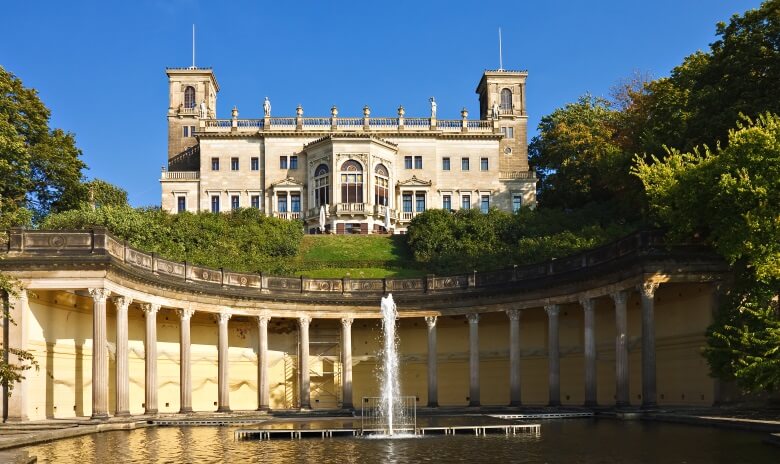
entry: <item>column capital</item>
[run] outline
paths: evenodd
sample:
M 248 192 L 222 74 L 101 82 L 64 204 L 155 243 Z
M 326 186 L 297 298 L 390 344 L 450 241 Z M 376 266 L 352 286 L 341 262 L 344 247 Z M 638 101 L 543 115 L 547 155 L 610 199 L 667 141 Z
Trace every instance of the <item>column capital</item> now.
M 637 286 L 638 289 L 643 296 L 649 299 L 653 298 L 657 289 L 658 289 L 660 284 L 657 282 L 649 281 L 645 281 L 645 282 Z
M 227 312 L 221 312 L 219 313 L 215 313 L 214 316 L 215 320 L 221 325 L 223 324 L 227 324 L 228 321 L 231 317 L 233 315 Z
M 313 319 L 309 316 L 302 316 L 298 318 L 299 327 L 302 329 L 309 329 L 308 328 L 312 320 Z
M 265 324 L 267 327 L 268 322 L 271 320 L 271 316 L 266 314 L 263 314 L 256 316 L 258 324 L 261 325 Z
M 342 320 L 341 321 L 343 328 L 350 328 L 354 320 L 352 317 L 344 317 L 340 319 Z
M 428 328 L 431 329 L 436 327 L 437 320 L 437 316 L 425 316 L 424 318 Z
M 505 312 L 511 321 L 519 321 L 521 316 L 522 310 L 516 309 L 509 309 L 511 310 L 506 310 Z
M 469 323 L 472 324 L 478 324 L 480 316 L 479 313 L 471 313 L 466 315 L 466 319 L 467 318 Z
M 150 303 L 141 303 L 140 306 L 141 310 L 148 314 L 152 315 L 156 315 L 156 314 L 162 306 L 160 304 Z
M 105 303 L 106 299 L 110 294 L 110 290 L 103 288 L 88 288 L 88 292 L 95 302 L 100 302 Z M 26 291 L 24 297 L 22 298 L 26 298 Z M 22 295 L 20 291 L 20 299 Z
M 616 305 L 625 305 L 627 301 L 628 297 L 628 292 L 625 290 L 621 290 L 611 293 L 610 295 Z
M 544 306 L 545 313 L 546 312 L 547 313 L 549 317 L 557 317 L 559 313 L 560 309 L 560 305 L 556 304 L 548 304 Z
M 115 306 L 118 311 L 120 310 L 127 311 L 128 307 L 133 301 L 133 299 L 125 296 L 118 295 L 116 296 L 112 296 L 111 299 Z
M 195 310 L 191 308 L 184 308 L 180 309 L 177 309 L 176 311 L 182 321 L 186 321 L 185 320 L 189 321 L 194 314 Z
M 580 298 L 579 302 L 585 312 L 591 312 L 594 310 L 595 306 L 595 299 L 590 297 L 586 297 L 588 298 Z

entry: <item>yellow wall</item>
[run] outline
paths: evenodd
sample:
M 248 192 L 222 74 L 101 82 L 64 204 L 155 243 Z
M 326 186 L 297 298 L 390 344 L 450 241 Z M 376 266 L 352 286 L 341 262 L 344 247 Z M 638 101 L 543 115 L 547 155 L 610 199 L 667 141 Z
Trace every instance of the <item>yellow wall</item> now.
M 40 364 L 40 370 L 27 373 L 27 408 L 30 418 L 89 416 L 91 412 L 91 298 L 63 292 L 41 291 L 29 293 L 28 346 Z M 659 404 L 710 404 L 713 400 L 713 384 L 700 349 L 705 345 L 704 332 L 710 320 L 711 297 L 706 284 L 662 285 L 656 296 L 657 396 Z M 439 405 L 466 406 L 469 393 L 468 325 L 464 316 L 448 316 L 437 319 Z M 483 314 L 480 320 L 480 373 L 482 405 L 503 405 L 509 402 L 509 321 L 504 313 Z M 249 410 L 257 408 L 257 325 L 251 320 L 237 317 L 229 321 L 230 405 L 233 410 Z M 333 408 L 340 399 L 340 320 L 313 320 L 311 330 L 312 407 Z M 541 307 L 523 311 L 521 319 L 521 375 L 522 399 L 525 404 L 546 404 L 548 400 L 547 367 L 547 317 Z M 289 408 L 298 405 L 297 368 L 298 341 L 295 321 L 272 319 L 269 328 L 269 379 L 272 409 Z M 191 322 L 193 410 L 214 411 L 217 398 L 217 324 L 208 314 L 196 313 Z M 582 342 L 583 313 L 578 304 L 562 305 L 560 313 L 561 403 L 577 405 L 584 401 Z M 158 313 L 158 409 L 162 414 L 179 411 L 179 318 L 174 311 L 165 308 Z M 427 328 L 423 318 L 402 319 L 399 324 L 402 394 L 417 396 L 421 407 L 427 405 Z M 353 378 L 354 404 L 359 409 L 362 396 L 378 396 L 376 354 L 381 344 L 379 320 L 357 320 L 353 324 Z M 596 320 L 598 402 L 605 405 L 613 404 L 615 392 L 614 313 L 610 298 L 597 299 Z M 144 411 L 144 313 L 131 305 L 129 320 L 130 412 L 136 415 Z M 641 319 L 638 295 L 634 294 L 628 300 L 630 352 L 630 397 L 633 404 L 641 403 Z M 110 348 L 109 408 L 113 414 L 115 397 L 115 312 L 111 302 L 108 306 L 108 337 Z

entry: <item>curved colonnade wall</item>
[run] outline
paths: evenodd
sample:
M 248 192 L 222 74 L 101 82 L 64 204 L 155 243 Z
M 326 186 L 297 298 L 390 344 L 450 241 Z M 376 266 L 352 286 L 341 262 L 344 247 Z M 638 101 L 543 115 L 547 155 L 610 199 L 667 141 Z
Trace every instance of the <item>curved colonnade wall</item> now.
M 359 408 L 362 396 L 377 396 L 376 358 L 381 342 L 379 298 L 393 292 L 400 313 L 399 329 L 403 394 L 417 396 L 419 406 L 535 405 L 598 405 L 710 404 L 718 400 L 718 390 L 700 353 L 726 266 L 706 248 L 695 246 L 664 247 L 660 232 L 644 231 L 592 251 L 549 262 L 492 272 L 417 279 L 323 279 L 289 278 L 217 270 L 165 260 L 132 248 L 102 229 L 82 231 L 33 231 L 12 228 L 1 242 L 0 270 L 19 279 L 25 290 L 9 299 L 16 325 L 8 325 L 8 345 L 31 350 L 40 364 L 40 371 L 28 371 L 26 381 L 16 386 L 3 414 L 17 420 L 85 416 L 101 418 L 117 415 L 266 409 Z

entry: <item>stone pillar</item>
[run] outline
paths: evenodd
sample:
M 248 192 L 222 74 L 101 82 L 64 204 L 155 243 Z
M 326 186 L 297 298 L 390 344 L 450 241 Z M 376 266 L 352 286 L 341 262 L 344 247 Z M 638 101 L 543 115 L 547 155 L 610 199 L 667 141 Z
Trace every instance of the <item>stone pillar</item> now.
M 177 312 L 180 318 L 180 413 L 188 413 L 192 412 L 192 391 L 191 368 L 191 318 L 195 312 L 193 309 L 188 308 L 186 309 L 179 309 Z
M 479 361 L 479 331 L 478 327 L 479 317 L 479 313 L 473 313 L 466 316 L 469 323 L 469 352 L 470 356 L 469 364 L 470 370 L 469 407 L 480 407 Z
M 711 300 L 711 323 L 715 322 L 717 316 L 720 309 L 721 297 L 722 297 L 723 283 L 720 281 L 711 282 L 712 295 Z M 713 406 L 718 406 L 722 404 L 724 400 L 723 396 L 724 384 L 725 382 L 720 378 L 715 377 L 713 380 Z
M 158 410 L 157 403 L 157 387 L 157 337 L 156 316 L 160 308 L 160 304 L 142 303 L 141 308 L 145 313 L 146 318 L 145 331 L 145 414 L 157 414 Z
M 300 409 L 311 409 L 310 398 L 309 352 L 309 326 L 312 318 L 308 316 L 303 316 L 298 318 L 299 326 L 299 342 L 300 346 L 299 351 L 300 396 Z
M 228 340 L 228 322 L 231 316 L 229 313 L 219 313 L 214 315 L 218 323 L 218 407 L 217 412 L 230 412 L 229 399 L 229 363 Z
M 268 347 L 268 323 L 271 318 L 266 315 L 257 316 L 258 326 L 258 410 L 266 411 L 270 410 L 268 371 L 268 357 L 267 353 Z
M 10 348 L 27 350 L 27 322 L 29 315 L 29 304 L 26 289 L 19 289 L 16 295 L 8 295 L 8 314 L 13 323 L 7 319 L 3 320 L 4 342 Z M 25 421 L 29 419 L 27 411 L 27 388 L 28 380 L 24 379 L 14 385 L 11 397 L 3 396 L 4 404 L 7 408 L 5 412 L 9 421 Z M 20 363 L 19 358 L 7 352 L 8 356 L 7 362 Z M 3 393 L 7 394 L 7 388 L 3 387 Z
M 585 400 L 584 405 L 589 407 L 596 406 L 597 402 L 597 383 L 596 360 L 595 329 L 594 315 L 595 305 L 595 300 L 592 298 L 586 298 L 579 301 L 583 309 L 584 323 L 584 346 L 583 348 L 585 368 Z
M 549 406 L 560 406 L 560 364 L 559 341 L 559 305 L 555 304 L 545 305 L 545 310 L 548 316 L 548 346 L 549 404 Z
M 343 366 L 342 373 L 342 409 L 353 409 L 352 378 L 352 360 L 351 327 L 354 320 L 349 317 L 341 318 L 342 326 L 342 362 Z
M 129 416 L 129 368 L 128 355 L 129 351 L 128 344 L 128 306 L 132 303 L 132 299 L 124 296 L 116 296 L 112 298 L 116 311 L 116 375 L 115 416 Z
M 90 288 L 89 292 L 93 299 L 93 329 L 92 352 L 92 419 L 108 419 L 108 363 L 107 340 L 106 301 L 110 292 L 103 288 Z
M 509 362 L 510 366 L 510 406 L 521 406 L 520 359 L 520 322 L 521 310 L 507 310 L 506 313 L 510 320 L 510 343 L 509 350 L 510 358 Z
M 615 345 L 616 393 L 616 407 L 625 407 L 630 405 L 629 392 L 629 373 L 628 340 L 627 317 L 627 303 L 628 293 L 625 291 L 618 291 L 611 294 L 615 307 L 616 335 Z
M 657 404 L 656 363 L 655 338 L 654 307 L 654 296 L 659 284 L 654 282 L 646 282 L 639 286 L 641 299 L 642 321 L 642 408 L 655 408 Z
M 428 391 L 428 407 L 438 407 L 438 390 L 437 367 L 437 332 L 436 328 L 437 316 L 427 316 L 425 319 L 428 330 L 428 350 L 427 369 Z

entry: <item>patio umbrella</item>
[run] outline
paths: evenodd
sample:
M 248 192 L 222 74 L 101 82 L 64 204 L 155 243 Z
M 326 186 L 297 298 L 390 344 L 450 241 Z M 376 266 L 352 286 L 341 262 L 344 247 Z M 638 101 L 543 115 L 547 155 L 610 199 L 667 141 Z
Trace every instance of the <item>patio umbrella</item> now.
M 326 216 L 325 207 L 323 204 L 320 209 L 319 218 L 319 229 L 321 233 L 325 233 L 326 220 Z
M 386 206 L 385 213 L 385 221 L 384 225 L 386 230 L 386 233 L 390 233 L 390 211 L 389 206 Z

